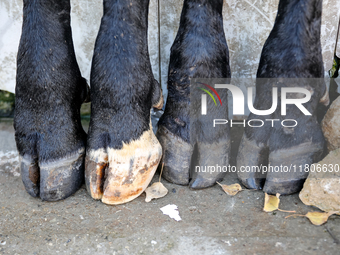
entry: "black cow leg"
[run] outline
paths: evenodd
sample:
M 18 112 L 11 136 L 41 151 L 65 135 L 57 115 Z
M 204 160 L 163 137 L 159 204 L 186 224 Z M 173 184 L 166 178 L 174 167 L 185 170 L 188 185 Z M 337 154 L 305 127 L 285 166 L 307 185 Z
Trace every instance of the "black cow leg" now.
M 271 96 L 273 87 L 277 87 L 279 92 L 278 108 L 274 113 L 264 116 L 259 116 L 255 114 L 250 114 L 249 119 L 269 119 L 276 120 L 272 127 L 269 123 L 265 127 L 255 128 L 247 126 L 240 145 L 237 162 L 239 171 L 238 175 L 243 184 L 249 188 L 256 189 L 262 189 L 266 192 L 272 194 L 280 193 L 286 195 L 300 191 L 304 182 L 308 175 L 308 170 L 311 164 L 320 160 L 323 150 L 324 138 L 319 124 L 316 118 L 316 109 L 319 102 L 327 103 L 327 90 L 323 79 L 324 71 L 321 52 L 320 33 L 322 0 L 296 0 L 288 1 L 280 0 L 278 12 L 274 26 L 263 48 L 257 74 L 256 95 L 254 105 L 255 109 L 270 109 L 272 103 Z M 303 105 L 311 115 L 306 115 L 294 105 L 288 105 L 286 115 L 281 115 L 281 99 L 280 92 L 285 87 L 301 87 L 311 92 L 311 99 Z M 280 122 L 286 119 L 296 120 L 298 124 L 294 127 L 284 127 Z M 298 93 L 292 93 L 286 98 L 295 99 L 302 98 Z M 243 171 L 249 166 L 248 171 Z
M 149 0 L 104 0 L 104 13 L 95 47 L 91 73 L 91 98 L 92 106 L 87 148 L 85 177 L 87 190 L 94 199 L 98 199 L 107 204 L 118 204 L 125 203 L 139 196 L 146 188 L 150 182 L 156 170 L 162 155 L 162 149 L 152 130 L 150 115 L 151 107 L 162 108 L 163 103 L 162 94 L 159 84 L 154 79 L 149 58 L 147 39 L 147 25 Z
M 16 101 L 14 122 L 16 142 L 20 157 L 20 163 L 22 179 L 27 192 L 34 197 L 39 197 L 43 200 L 54 201 L 66 198 L 78 190 L 84 181 L 84 163 L 86 139 L 86 134 L 81 126 L 80 117 L 80 107 L 87 94 L 87 83 L 81 76 L 74 52 L 70 23 L 70 4 L 68 0 L 31 1 L 25 0 L 24 4 L 23 27 L 17 59 L 17 70 Z
M 193 189 L 198 189 L 210 187 L 223 178 L 224 173 L 205 173 L 195 171 L 197 165 L 212 166 L 219 164 L 224 166 L 228 164 L 229 155 L 229 129 L 218 132 L 209 129 L 213 122 L 213 116 L 227 116 L 227 97 L 221 95 L 224 105 L 216 107 L 212 104 L 212 100 L 208 102 L 209 109 L 214 109 L 214 114 L 210 114 L 208 120 L 201 116 L 196 109 L 200 109 L 201 92 L 197 93 L 197 89 L 191 82 L 196 78 L 206 78 L 208 83 L 215 78 L 230 78 L 229 56 L 228 47 L 224 36 L 222 14 L 223 0 L 209 0 L 185 0 L 183 6 L 178 33 L 171 49 L 168 79 L 168 96 L 165 111 L 158 124 L 157 136 L 163 148 L 163 157 L 162 161 L 164 164 L 163 177 L 173 183 L 181 185 L 188 185 Z M 198 149 L 198 158 L 192 156 L 196 145 Z M 221 137 L 221 132 L 225 134 Z

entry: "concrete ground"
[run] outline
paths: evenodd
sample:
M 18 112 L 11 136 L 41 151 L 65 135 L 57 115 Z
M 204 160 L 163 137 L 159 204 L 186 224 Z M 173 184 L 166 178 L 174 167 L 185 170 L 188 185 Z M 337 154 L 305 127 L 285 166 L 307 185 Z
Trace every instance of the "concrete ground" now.
M 161 180 L 170 192 L 163 198 L 146 203 L 144 194 L 128 204 L 116 206 L 109 206 L 94 200 L 87 193 L 84 186 L 75 194 L 63 201 L 55 202 L 43 202 L 27 194 L 21 181 L 15 144 L 12 120 L 0 119 L 0 254 L 170 254 L 340 254 L 340 244 L 335 244 L 340 237 L 340 216 L 332 216 L 326 224 L 318 227 L 311 224 L 308 219 L 301 217 L 284 219 L 289 213 L 280 212 L 268 213 L 263 212 L 264 194 L 260 191 L 243 191 L 233 197 L 226 195 L 219 186 L 199 191 L 193 191 L 186 187 L 175 185 Z M 318 209 L 303 205 L 296 194 L 281 197 L 280 209 L 293 210 L 300 214 L 304 214 Z M 177 205 L 182 220 L 178 222 L 163 214 L 159 208 L 169 204 Z M 233 130 L 233 161 L 237 150 L 238 142 L 243 130 Z M 222 183 L 229 184 L 237 182 L 236 175 L 229 174 Z M 157 174 L 152 182 L 159 180 Z

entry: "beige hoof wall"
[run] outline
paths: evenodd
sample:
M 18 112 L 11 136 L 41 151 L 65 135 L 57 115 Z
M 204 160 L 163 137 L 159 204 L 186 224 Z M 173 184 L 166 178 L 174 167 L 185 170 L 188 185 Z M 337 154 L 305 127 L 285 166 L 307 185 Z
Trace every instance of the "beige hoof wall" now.
M 144 132 L 140 139 L 133 141 L 128 144 L 123 144 L 122 149 L 115 149 L 109 148 L 89 151 L 86 157 L 85 166 L 85 170 L 86 188 L 93 199 L 100 199 L 104 203 L 111 205 L 123 204 L 133 200 L 143 193 L 151 181 L 155 173 L 162 156 L 162 149 L 152 130 Z

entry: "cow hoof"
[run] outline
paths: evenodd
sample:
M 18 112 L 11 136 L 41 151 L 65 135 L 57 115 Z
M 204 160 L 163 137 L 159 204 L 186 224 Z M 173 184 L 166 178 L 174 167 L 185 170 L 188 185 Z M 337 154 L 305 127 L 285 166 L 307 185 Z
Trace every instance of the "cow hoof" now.
M 240 145 L 237 161 L 238 176 L 244 186 L 250 189 L 263 189 L 263 191 L 269 194 L 274 194 L 289 195 L 300 191 L 306 178 L 307 178 L 309 166 L 322 154 L 323 148 L 322 143 L 313 144 L 312 142 L 307 142 L 291 147 L 270 152 L 261 145 L 252 140 L 247 139 L 244 135 Z M 269 156 L 268 160 L 268 164 L 264 163 L 267 156 Z
M 190 168 L 191 158 L 193 150 L 193 146 L 186 142 L 184 140 L 170 132 L 168 129 L 160 125 L 156 135 L 163 149 L 163 156 L 162 163 L 164 164 L 162 177 L 168 181 L 175 184 L 182 185 L 188 185 L 190 176 Z
M 138 140 L 134 140 L 127 144 L 123 143 L 122 149 L 105 148 L 94 150 L 88 150 L 85 162 L 85 175 L 86 187 L 92 198 L 100 200 L 104 203 L 112 205 L 121 204 L 128 202 L 136 198 L 146 189 L 153 177 L 162 156 L 162 149 L 151 128 L 144 132 Z
M 76 153 L 63 158 L 62 159 L 45 162 L 39 162 L 36 160 L 32 160 L 29 156 L 20 157 L 20 161 L 22 180 L 26 190 L 31 196 L 40 198 L 45 201 L 56 201 L 64 199 L 75 193 L 81 186 L 84 180 L 84 153 L 85 149 L 81 149 Z
M 193 168 L 192 179 L 189 185 L 190 189 L 201 189 L 210 187 L 214 185 L 218 182 L 222 181 L 227 171 L 223 171 L 223 167 L 227 166 L 229 161 L 230 141 L 228 137 L 227 138 L 221 139 L 211 143 L 198 142 L 197 147 L 198 155 L 197 162 L 193 162 L 194 167 Z
M 221 141 L 210 143 L 197 142 L 197 150 L 198 154 L 193 156 L 194 146 L 175 135 L 166 128 L 161 125 L 157 132 L 157 136 L 163 148 L 163 157 L 162 161 L 164 165 L 162 176 L 169 182 L 180 185 L 188 185 L 192 189 L 202 189 L 210 187 L 216 184 L 217 181 L 220 181 L 224 178 L 225 172 L 221 171 L 223 166 L 227 165 L 230 146 L 229 139 L 222 139 Z M 216 169 L 216 166 L 220 166 L 221 169 Z

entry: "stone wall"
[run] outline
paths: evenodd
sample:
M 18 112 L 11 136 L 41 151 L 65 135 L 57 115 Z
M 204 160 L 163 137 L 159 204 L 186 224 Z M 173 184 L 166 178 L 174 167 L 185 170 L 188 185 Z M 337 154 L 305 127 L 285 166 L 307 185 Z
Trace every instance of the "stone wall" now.
M 256 72 L 262 47 L 273 25 L 279 0 L 225 0 L 223 13 L 225 34 L 229 46 L 232 72 L 232 77 L 254 77 Z M 149 23 L 149 48 L 153 71 L 156 79 L 161 79 L 164 94 L 166 94 L 166 86 L 170 49 L 177 32 L 183 0 L 150 0 Z M 0 89 L 14 92 L 15 84 L 16 54 L 20 37 L 22 18 L 22 0 L 0 0 Z M 84 77 L 89 80 L 92 53 L 102 14 L 102 0 L 71 0 L 72 10 L 72 29 L 77 59 L 81 70 Z M 332 64 L 335 41 L 340 11 L 340 0 L 323 0 L 322 38 L 323 56 L 326 71 L 330 69 Z M 340 56 L 340 44 L 338 44 L 338 53 Z

